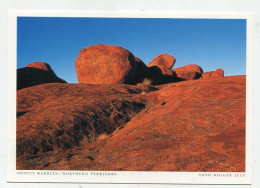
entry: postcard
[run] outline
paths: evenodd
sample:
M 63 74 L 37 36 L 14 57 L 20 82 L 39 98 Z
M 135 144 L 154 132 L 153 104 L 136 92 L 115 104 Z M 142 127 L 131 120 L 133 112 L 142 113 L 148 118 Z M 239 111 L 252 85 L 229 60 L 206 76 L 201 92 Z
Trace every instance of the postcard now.
M 251 184 L 252 128 L 252 14 L 228 14 L 156 12 L 131 12 L 9 11 L 8 108 L 8 158 L 7 178 L 9 182 L 73 182 L 96 183 L 170 183 L 193 184 Z

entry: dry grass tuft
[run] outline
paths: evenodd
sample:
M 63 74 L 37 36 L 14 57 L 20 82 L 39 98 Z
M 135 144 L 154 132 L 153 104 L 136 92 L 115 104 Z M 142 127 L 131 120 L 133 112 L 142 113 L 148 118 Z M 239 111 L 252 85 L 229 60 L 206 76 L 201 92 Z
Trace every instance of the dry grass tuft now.
M 152 85 L 152 80 L 148 78 L 144 78 L 143 82 L 141 83 L 148 86 L 150 86 Z
M 98 140 L 101 140 L 107 138 L 109 136 L 105 133 L 103 133 L 99 135 Z

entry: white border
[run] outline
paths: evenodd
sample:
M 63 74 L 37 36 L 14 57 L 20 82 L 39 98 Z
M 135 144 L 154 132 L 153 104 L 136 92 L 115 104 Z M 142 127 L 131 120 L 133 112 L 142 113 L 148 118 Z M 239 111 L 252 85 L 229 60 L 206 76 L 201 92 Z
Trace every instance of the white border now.
M 21 11 L 9 11 L 8 26 L 8 88 L 7 103 L 8 101 L 7 116 L 7 182 L 69 182 L 104 183 L 167 183 L 190 184 L 251 184 L 252 168 L 252 85 L 252 48 L 253 42 L 252 38 L 253 28 L 252 29 L 253 18 L 252 14 L 246 13 L 224 13 L 196 13 L 174 12 L 161 12 L 121 11 L 106 12 L 90 11 L 86 12 L 82 11 Z M 46 17 L 109 17 L 114 18 L 118 17 L 145 18 L 194 18 L 239 19 L 247 19 L 247 76 L 246 80 L 247 84 L 247 88 L 246 92 L 247 96 L 246 113 L 246 173 L 227 173 L 203 172 L 153 172 L 111 171 L 109 172 L 117 174 L 114 176 L 102 176 L 92 175 L 93 171 L 88 171 L 88 175 L 61 175 L 64 173 L 87 172 L 85 171 L 62 171 L 16 170 L 16 106 L 16 77 L 17 59 L 16 55 L 17 39 L 17 16 Z M 37 173 L 44 173 L 42 172 L 54 174 L 59 173 L 55 175 L 37 175 Z M 31 175 L 19 175 L 18 172 L 24 172 L 31 173 Z M 245 177 L 234 177 L 235 174 L 245 174 Z M 223 177 L 223 175 L 232 174 L 233 177 Z M 199 174 L 209 174 L 212 176 L 199 176 Z M 222 175 L 222 177 L 215 177 L 214 175 Z

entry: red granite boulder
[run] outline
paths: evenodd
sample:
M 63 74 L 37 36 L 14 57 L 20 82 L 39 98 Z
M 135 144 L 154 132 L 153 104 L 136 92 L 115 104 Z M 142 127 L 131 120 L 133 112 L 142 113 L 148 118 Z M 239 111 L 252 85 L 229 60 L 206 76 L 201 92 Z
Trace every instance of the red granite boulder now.
M 106 45 L 102 44 L 90 46 L 81 50 L 81 51 L 75 62 L 76 71 L 79 83 L 94 84 L 104 84 L 121 83 L 125 83 L 129 84 L 136 83 L 136 74 L 138 66 L 135 59 L 134 55 L 129 51 L 119 46 Z
M 216 69 L 212 74 L 211 76 L 214 77 L 224 77 L 224 73 L 223 69 Z
M 161 67 L 165 67 L 169 69 L 173 69 L 172 68 L 174 65 L 176 61 L 175 57 L 172 56 L 168 54 L 163 54 L 165 53 L 161 54 L 154 58 L 148 65 L 148 67 L 156 66 Z
M 200 78 L 202 73 L 203 73 L 203 71 L 201 67 L 197 65 L 193 64 L 189 64 L 191 65 L 188 65 L 176 68 L 172 70 L 173 74 L 180 80 L 191 80 Z
M 162 75 L 173 75 L 173 74 L 171 70 L 176 61 L 175 57 L 172 56 L 167 54 L 161 54 L 156 57 L 147 65 L 152 73 L 154 72 L 154 67 L 159 68 L 161 72 Z
M 173 73 L 171 69 L 175 63 L 176 61 L 175 57 L 172 56 L 167 54 L 160 54 L 151 61 L 147 66 L 148 66 L 149 74 L 149 79 L 151 79 L 152 80 L 154 84 L 162 84 L 171 82 L 174 80 Z
M 203 73 L 202 74 L 202 78 L 205 79 L 215 77 L 224 77 L 224 73 L 223 69 L 216 69 L 215 71 L 211 71 Z

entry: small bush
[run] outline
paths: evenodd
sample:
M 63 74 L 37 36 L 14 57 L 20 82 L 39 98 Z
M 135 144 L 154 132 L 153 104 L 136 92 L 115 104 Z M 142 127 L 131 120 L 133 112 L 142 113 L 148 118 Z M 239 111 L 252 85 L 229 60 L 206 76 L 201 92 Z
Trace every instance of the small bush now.
M 149 86 L 153 85 L 152 84 L 152 80 L 148 78 L 145 78 L 142 83 L 143 84 Z
M 105 133 L 103 133 L 99 135 L 98 140 L 101 140 L 107 138 L 108 135 Z

